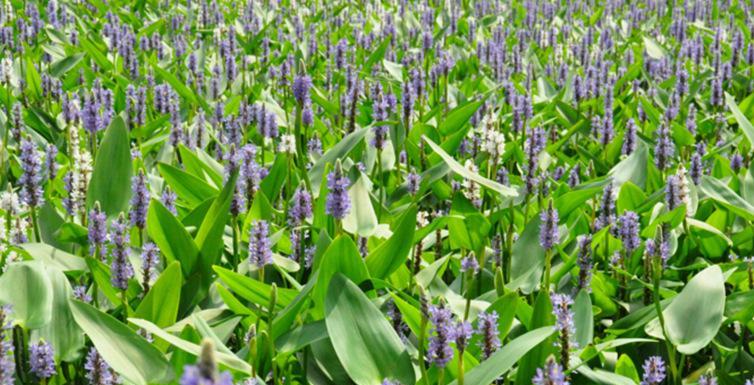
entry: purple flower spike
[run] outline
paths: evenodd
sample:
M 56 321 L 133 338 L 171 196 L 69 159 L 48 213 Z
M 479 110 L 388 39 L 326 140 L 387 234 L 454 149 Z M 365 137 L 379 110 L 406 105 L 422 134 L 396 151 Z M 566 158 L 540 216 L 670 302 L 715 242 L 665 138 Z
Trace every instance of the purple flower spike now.
M 347 177 L 342 175 L 342 171 L 340 165 L 338 164 L 335 170 L 329 173 L 327 179 L 327 186 L 330 191 L 327 196 L 326 205 L 326 213 L 333 216 L 336 220 L 343 220 L 350 210 L 351 206 L 350 198 L 348 193 L 348 189 L 350 185 L 350 181 Z
M 129 247 L 129 239 L 128 226 L 126 223 L 125 217 L 121 214 L 117 220 L 112 223 L 111 235 L 112 251 L 111 276 L 111 284 L 117 289 L 125 291 L 128 287 L 128 280 L 134 276 L 134 271 L 129 259 L 130 250 Z
M 30 372 L 40 379 L 47 379 L 56 374 L 56 368 L 54 358 L 54 354 L 52 346 L 47 342 L 41 340 L 36 344 L 31 344 L 29 350 Z
M 450 310 L 441 306 L 430 306 L 429 311 L 432 324 L 432 333 L 429 339 L 429 346 L 427 354 L 427 358 L 430 363 L 434 364 L 439 368 L 444 368 L 453 357 L 453 350 L 450 345 L 455 336 L 455 331 L 451 322 L 452 315 Z
M 263 219 L 252 224 L 249 236 L 249 255 L 250 263 L 260 268 L 272 263 L 272 255 L 271 244 L 269 238 L 269 225 Z
M 666 376 L 666 371 L 665 364 L 662 358 L 658 356 L 650 356 L 644 363 L 642 367 L 644 372 L 642 380 L 639 385 L 660 385 L 664 380 Z

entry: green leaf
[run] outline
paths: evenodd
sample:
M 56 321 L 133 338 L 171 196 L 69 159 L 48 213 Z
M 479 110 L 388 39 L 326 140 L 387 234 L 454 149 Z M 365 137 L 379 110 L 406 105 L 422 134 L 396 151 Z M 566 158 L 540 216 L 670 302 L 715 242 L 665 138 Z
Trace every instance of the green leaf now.
M 706 198 L 710 198 L 721 204 L 736 214 L 748 220 L 754 220 L 754 207 L 728 187 L 728 186 L 718 179 L 707 175 L 703 175 L 701 184 L 699 185 L 700 199 Z
M 175 323 L 179 308 L 180 290 L 182 283 L 182 279 L 180 263 L 174 261 L 165 269 L 136 309 L 134 316 L 148 320 L 160 327 L 167 327 Z
M 709 344 L 717 333 L 719 328 L 722 323 L 725 304 L 725 279 L 719 266 L 713 265 L 700 272 L 689 281 L 678 295 L 674 297 L 671 303 L 663 312 L 665 323 L 665 329 L 671 342 L 676 346 L 679 352 L 688 355 L 694 354 Z M 659 322 L 656 318 L 645 327 L 646 333 L 659 339 L 663 337 Z
M 213 198 L 218 195 L 219 191 L 195 176 L 168 164 L 161 163 L 157 165 L 160 173 L 168 184 L 175 192 L 178 197 L 186 201 L 192 207 L 200 204 L 208 199 Z
M 91 208 L 95 202 L 99 202 L 103 211 L 109 216 L 114 216 L 127 211 L 131 190 L 132 165 L 129 140 L 125 122 L 117 115 L 107 130 L 97 153 L 96 160 L 87 195 L 87 207 Z
M 343 227 L 347 232 L 358 235 L 362 237 L 368 237 L 373 234 L 378 225 L 378 221 L 371 200 L 369 192 L 372 189 L 366 177 L 362 174 L 354 184 L 350 187 L 349 192 L 350 199 L 352 203 L 351 209 L 343 220 Z
M 50 70 L 50 74 L 55 77 L 59 78 L 64 75 L 77 65 L 83 59 L 84 55 L 83 53 L 79 53 L 66 57 L 52 64 Z
M 727 93 L 725 93 L 726 104 L 731 111 L 736 121 L 741 129 L 748 140 L 750 144 L 754 145 L 754 127 L 747 117 L 742 113 L 737 104 L 734 97 Z
M 532 292 L 539 284 L 542 272 L 544 268 L 545 251 L 541 246 L 539 242 L 539 232 L 540 220 L 537 214 L 526 226 L 521 234 L 514 244 L 512 250 L 511 273 L 511 281 L 506 285 L 509 289 L 514 290 L 520 289 L 527 294 Z
M 11 263 L 0 277 L 0 303 L 13 305 L 13 318 L 22 326 L 29 329 L 36 329 L 46 325 L 52 320 L 53 294 L 53 287 L 42 263 L 38 261 Z
M 465 374 L 464 381 L 469 384 L 489 384 L 509 371 L 525 354 L 548 338 L 554 333 L 555 329 L 550 326 L 546 326 L 530 331 L 511 341 L 506 345 L 494 353 L 486 360 Z M 452 385 L 458 385 L 457 379 L 449 384 Z
M 72 295 L 72 288 L 65 275 L 61 270 L 51 266 L 47 266 L 46 271 L 51 284 L 53 300 L 52 303 L 52 312 L 54 316 L 48 324 L 39 329 L 34 332 L 35 337 L 43 339 L 50 342 L 54 349 L 55 357 L 59 360 L 71 362 L 78 358 L 81 350 L 85 344 L 85 337 L 83 332 L 74 319 L 70 307 L 68 300 Z
M 225 226 L 229 216 L 229 209 L 238 176 L 237 172 L 231 176 L 220 194 L 215 200 L 205 217 L 199 229 L 195 238 L 196 244 L 203 258 L 200 264 L 208 270 L 222 250 L 223 246 L 223 235 Z
M 370 252 L 365 261 L 368 269 L 371 275 L 376 278 L 386 278 L 405 263 L 412 248 L 416 222 L 417 208 L 414 206 L 404 212 L 398 221 L 392 235 L 389 239 L 378 246 L 374 251 Z
M 610 170 L 609 175 L 612 175 L 614 183 L 617 188 L 620 188 L 625 182 L 630 181 L 634 184 L 643 188 L 645 184 L 647 176 L 648 154 L 646 146 L 641 142 L 639 142 L 637 147 L 633 153 L 618 163 Z
M 457 107 L 448 113 L 445 119 L 441 121 L 438 127 L 439 132 L 443 135 L 449 135 L 460 130 L 463 125 L 466 124 L 469 120 L 484 102 L 484 100 L 478 100 Z
M 354 283 L 338 273 L 332 280 L 326 298 L 326 314 L 325 323 L 335 351 L 341 363 L 353 381 L 360 385 L 380 385 L 384 379 L 389 378 L 404 384 L 411 384 L 415 382 L 414 371 L 411 359 L 403 343 L 383 314 L 369 300 Z
M 165 357 L 153 346 L 127 326 L 108 314 L 102 312 L 90 305 L 76 300 L 71 300 L 70 304 L 73 315 L 76 321 L 90 339 L 102 357 L 110 366 L 114 370 L 128 381 L 137 385 L 145 385 L 153 383 L 165 383 L 171 380 L 173 376 L 172 369 Z
M 635 365 L 629 356 L 625 354 L 621 354 L 616 364 L 615 369 L 615 373 L 622 376 L 632 379 L 635 383 L 639 383 L 640 379 Z
M 646 51 L 649 56 L 654 59 L 662 59 L 666 54 L 666 50 L 661 46 L 652 38 L 648 36 L 644 35 L 642 37 Z
M 286 154 L 283 153 L 276 155 L 275 160 L 269 171 L 268 175 L 263 179 L 260 185 L 260 189 L 268 199 L 275 200 L 279 194 L 288 176 L 290 163 L 289 162 L 289 158 Z
M 180 261 L 184 276 L 187 277 L 193 272 L 198 259 L 199 251 L 195 243 L 189 234 L 180 222 L 158 200 L 152 200 L 149 207 L 147 218 L 147 229 L 149 236 L 158 246 L 169 262 Z
M 264 308 L 268 307 L 270 303 L 271 286 L 246 276 L 237 273 L 219 266 L 214 266 L 214 270 L 222 281 L 234 292 L 242 298 Z M 275 309 L 279 310 L 290 304 L 294 299 L 297 293 L 295 290 L 277 287 L 277 299 Z
M 88 269 L 84 258 L 62 251 L 44 243 L 25 243 L 20 246 L 35 260 L 43 262 L 48 266 L 53 266 L 63 271 L 84 271 Z
M 335 274 L 340 273 L 349 278 L 350 280 L 359 284 L 370 276 L 362 258 L 354 241 L 348 235 L 340 235 L 332 242 L 323 255 L 317 271 L 317 283 L 314 288 L 313 297 L 316 304 L 320 305 L 324 305 L 327 293 L 331 284 L 331 280 Z
M 575 298 L 573 307 L 574 317 L 574 322 L 576 330 L 574 337 L 579 346 L 584 347 L 592 342 L 594 330 L 594 323 L 591 299 L 588 292 L 584 289 L 581 289 Z
M 474 173 L 468 170 L 460 164 L 441 147 L 425 136 L 423 138 L 429 145 L 436 154 L 438 154 L 449 167 L 453 171 L 464 178 L 473 181 L 498 193 L 504 198 L 512 198 L 517 196 L 518 194 L 515 189 L 508 187 L 486 178 L 482 177 L 478 173 Z
M 346 157 L 355 146 L 360 143 L 368 131 L 368 128 L 362 128 L 351 133 L 346 136 L 326 152 L 317 160 L 309 171 L 309 177 L 311 184 L 312 193 L 317 196 L 319 192 L 321 183 L 325 169 L 328 164 L 334 164 L 336 160 Z
M 150 322 L 146 320 L 134 318 L 129 318 L 129 322 L 147 331 L 157 337 L 166 341 L 175 347 L 183 351 L 191 354 L 197 357 L 201 354 L 201 346 L 173 335 Z M 230 369 L 247 374 L 251 373 L 251 366 L 247 363 L 236 356 L 216 349 L 215 356 L 218 362 Z

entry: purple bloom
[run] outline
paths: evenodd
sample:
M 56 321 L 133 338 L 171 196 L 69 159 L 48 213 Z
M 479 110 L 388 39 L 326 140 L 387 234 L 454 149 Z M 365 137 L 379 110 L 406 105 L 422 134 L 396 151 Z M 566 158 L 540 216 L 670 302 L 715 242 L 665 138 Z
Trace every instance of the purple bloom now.
M 176 194 L 168 187 L 166 187 L 161 196 L 161 202 L 173 215 L 177 214 L 175 203 L 177 198 Z
M 611 179 L 603 190 L 603 192 L 598 217 L 596 218 L 594 226 L 595 230 L 599 230 L 603 228 L 611 226 L 615 221 L 615 199 L 614 186 Z
M 311 217 L 313 212 L 312 209 L 312 198 L 308 191 L 304 187 L 299 187 L 294 193 L 288 215 L 289 219 L 289 226 L 298 226 L 304 223 L 306 219 Z
M 630 254 L 640 246 L 639 231 L 639 217 L 634 211 L 626 211 L 623 215 L 619 217 L 618 222 L 619 222 L 618 233 L 622 241 L 623 246 L 628 254 Z
M 559 239 L 558 226 L 559 219 L 557 210 L 553 206 L 552 200 L 550 200 L 548 208 L 540 213 L 540 219 L 541 220 L 540 227 L 540 246 L 546 249 L 552 249 Z
M 467 321 L 460 321 L 456 324 L 454 334 L 456 346 L 459 351 L 459 355 L 463 353 L 472 337 L 474 332 L 471 324 Z
M 128 228 L 124 216 L 121 214 L 116 221 L 112 222 L 110 239 L 112 246 L 111 281 L 114 288 L 125 291 L 128 287 L 128 280 L 133 277 L 134 271 L 132 266 L 129 261 L 129 256 L 130 252 L 129 245 L 129 235 Z
M 112 370 L 94 347 L 92 347 L 87 354 L 86 361 L 84 367 L 86 371 L 86 377 L 90 385 L 114 385 L 119 383 L 119 380 Z
M 15 371 L 16 367 L 14 359 L 14 347 L 11 332 L 13 326 L 10 320 L 11 310 L 10 305 L 0 306 L 0 385 L 14 385 L 15 381 Z
M 544 370 L 542 368 L 538 368 L 535 375 L 532 379 L 532 385 L 569 385 L 569 383 L 566 379 L 565 375 L 561 366 L 553 360 L 551 358 L 546 364 Z
M 249 239 L 249 255 L 250 263 L 259 268 L 272 263 L 272 255 L 271 244 L 269 238 L 269 226 L 267 222 L 268 221 L 260 220 L 253 223 L 250 230 Z
M 102 118 L 100 114 L 100 103 L 94 95 L 93 95 L 85 99 L 83 109 L 81 113 L 82 126 L 92 135 L 103 129 L 104 126 Z
M 485 359 L 489 358 L 501 345 L 501 342 L 499 338 L 498 321 L 498 314 L 494 310 L 489 313 L 485 312 L 478 313 L 477 333 L 482 336 L 480 343 L 480 348 Z
M 574 303 L 571 297 L 565 294 L 554 293 L 550 296 L 553 308 L 553 314 L 556 319 L 556 323 L 555 327 L 559 332 L 571 335 L 575 334 L 575 326 L 573 318 L 574 316 L 573 312 L 569 307 Z
M 665 364 L 663 360 L 660 356 L 650 356 L 644 363 L 642 367 L 644 372 L 640 385 L 660 385 L 664 380 L 666 376 L 666 371 Z
M 292 92 L 296 100 L 299 104 L 303 106 L 305 102 L 309 100 L 310 96 L 310 89 L 312 85 L 312 79 L 307 75 L 297 75 L 294 80 L 292 87 Z
M 743 157 L 737 152 L 732 155 L 732 156 L 730 160 L 730 165 L 731 169 L 735 172 L 738 172 L 743 166 Z
M 441 306 L 430 306 L 429 311 L 432 324 L 432 330 L 429 339 L 429 345 L 427 355 L 428 362 L 435 364 L 439 368 L 444 368 L 453 357 L 453 350 L 450 345 L 450 341 L 454 339 L 454 329 L 451 322 L 452 315 L 450 310 Z
M 683 189 L 681 177 L 675 174 L 673 174 L 668 176 L 667 181 L 665 188 L 665 197 L 667 205 L 669 210 L 672 210 L 684 204 L 683 193 Z
M 94 255 L 97 249 L 99 253 L 98 257 L 101 259 L 105 255 L 106 251 L 104 245 L 107 239 L 106 214 L 100 210 L 99 202 L 95 202 L 93 207 L 89 214 L 88 227 L 88 240 L 91 254 Z
M 579 281 L 578 288 L 591 291 L 590 281 L 591 283 L 591 271 L 593 266 L 591 245 L 592 237 L 589 233 L 580 237 L 578 241 L 578 256 L 577 263 L 579 267 Z
M 698 385 L 717 385 L 718 383 L 716 378 L 712 375 L 701 375 L 699 379 Z
M 636 146 L 636 142 L 637 128 L 635 123 L 633 119 L 629 118 L 626 122 L 624 141 L 622 147 L 622 154 L 626 155 L 630 155 L 635 150 Z
M 58 153 L 58 150 L 56 146 L 52 144 L 48 144 L 46 148 L 45 157 L 45 168 L 47 171 L 47 175 L 48 179 L 52 180 L 56 178 L 58 165 L 55 159 Z
M 87 292 L 87 287 L 83 285 L 78 285 L 80 286 L 75 286 L 73 289 L 73 297 L 78 300 L 84 302 L 89 303 L 92 301 L 92 297 Z
M 156 269 L 160 259 L 159 249 L 153 242 L 148 242 L 143 245 L 141 257 L 142 257 L 142 283 L 145 293 L 149 291 L 151 281 L 156 277 L 157 273 Z
M 136 176 L 132 178 L 132 184 L 131 211 L 130 216 L 131 224 L 141 229 L 145 228 L 146 222 L 147 211 L 149 204 L 150 194 L 147 185 L 146 177 L 143 170 L 139 170 L 139 172 Z
M 350 181 L 347 177 L 342 175 L 342 173 L 339 163 L 335 170 L 330 172 L 327 177 L 327 186 L 329 190 L 327 197 L 325 210 L 327 214 L 331 215 L 338 220 L 342 220 L 349 213 L 351 205 L 348 189 L 350 185 Z
M 22 174 L 17 182 L 21 185 L 21 191 L 20 195 L 23 202 L 32 207 L 36 207 L 41 206 L 44 202 L 42 186 L 42 165 L 35 145 L 29 138 L 24 138 L 21 143 L 20 161 L 22 170 Z
M 421 175 L 417 174 L 413 169 L 407 176 L 407 188 L 409 193 L 414 197 L 418 192 L 420 187 L 421 181 Z
M 470 271 L 472 274 L 477 272 L 479 269 L 479 264 L 477 260 L 473 254 L 469 254 L 461 260 L 461 264 L 460 268 L 461 272 L 465 272 Z
M 53 347 L 47 342 L 41 340 L 36 344 L 30 344 L 29 351 L 30 371 L 39 379 L 46 379 L 52 377 L 56 372 L 54 357 Z
M 670 131 L 668 125 L 663 123 L 660 126 L 657 131 L 658 136 L 655 148 L 655 165 L 661 170 L 668 169 L 670 160 L 673 158 L 675 151 L 675 145 L 670 136 Z

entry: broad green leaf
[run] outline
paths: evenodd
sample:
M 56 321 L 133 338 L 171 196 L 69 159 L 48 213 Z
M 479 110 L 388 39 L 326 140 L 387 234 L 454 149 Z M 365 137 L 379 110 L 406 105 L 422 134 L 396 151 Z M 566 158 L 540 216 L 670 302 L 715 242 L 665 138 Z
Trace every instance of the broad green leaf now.
M 139 305 L 134 313 L 134 317 L 142 318 L 154 323 L 159 327 L 167 327 L 175 323 L 178 312 L 180 295 L 180 290 L 182 283 L 181 267 L 179 262 L 173 262 L 164 270 Z
M 665 323 L 665 329 L 671 342 L 675 345 L 679 352 L 689 355 L 694 354 L 709 344 L 717 333 L 719 328 L 722 323 L 725 304 L 725 279 L 719 266 L 713 265 L 700 272 L 687 283 L 678 295 L 674 297 L 671 303 L 663 312 Z M 647 333 L 657 338 L 663 338 L 659 322 L 656 318 L 644 328 Z
M 312 193 L 314 197 L 318 196 L 320 186 L 326 166 L 329 164 L 334 164 L 336 160 L 345 158 L 356 145 L 360 143 L 368 131 L 368 128 L 362 128 L 347 135 L 320 157 L 314 164 L 309 171 L 309 177 L 311 184 Z
M 504 198 L 515 198 L 518 194 L 516 190 L 510 187 L 505 186 L 489 179 L 483 177 L 476 173 L 471 172 L 460 164 L 441 147 L 425 136 L 422 137 L 429 145 L 435 153 L 439 155 L 452 171 L 466 179 L 473 181 L 498 193 Z
M 58 249 L 44 243 L 27 243 L 20 246 L 34 259 L 42 262 L 46 265 L 55 267 L 63 271 L 84 271 L 88 269 L 84 258 L 80 257 Z
M 404 212 L 393 231 L 393 235 L 386 241 L 379 245 L 374 251 L 370 252 L 365 261 L 368 269 L 371 275 L 376 278 L 386 278 L 399 267 L 404 264 L 411 250 L 413 244 L 413 240 L 416 223 L 417 207 L 412 207 Z
M 83 59 L 84 55 L 83 53 L 76 53 L 78 54 L 71 55 L 53 63 L 50 69 L 50 74 L 55 77 L 60 77 L 64 75 L 73 68 Z
M 198 357 L 201 352 L 201 346 L 173 335 L 147 320 L 134 318 L 129 318 L 129 322 L 166 341 L 175 347 L 183 351 Z M 234 355 L 230 355 L 224 352 L 215 350 L 215 357 L 220 364 L 236 371 L 249 374 L 251 371 L 251 366 L 247 363 Z
M 594 330 L 594 322 L 591 299 L 588 292 L 582 288 L 575 298 L 573 306 L 574 318 L 574 322 L 576 331 L 574 337 L 579 346 L 584 347 L 592 342 Z
M 37 329 L 46 325 L 52 320 L 53 301 L 54 297 L 52 284 L 42 262 L 37 261 L 11 263 L 0 277 L 0 303 L 10 304 L 13 310 L 12 317 L 22 326 L 29 329 Z
M 625 354 L 621 354 L 615 366 L 615 373 L 622 376 L 632 379 L 635 383 L 639 383 L 640 379 L 635 365 L 629 356 Z
M 464 381 L 468 384 L 488 384 L 507 373 L 525 354 L 548 338 L 556 331 L 552 326 L 546 326 L 530 331 L 511 341 L 494 353 L 486 360 L 482 361 L 479 365 L 465 374 Z M 457 385 L 458 381 L 453 381 L 449 385 Z
M 169 262 L 177 261 L 181 262 L 181 266 L 184 276 L 189 276 L 194 270 L 199 256 L 199 251 L 194 241 L 178 219 L 157 200 L 152 200 L 149 207 L 147 219 L 147 230 L 150 237 L 158 246 Z
M 131 189 L 132 164 L 128 134 L 125 123 L 120 116 L 116 116 L 108 129 L 97 151 L 95 164 L 87 194 L 87 207 L 91 208 L 95 202 L 99 202 L 103 211 L 110 216 L 115 216 L 122 212 L 127 212 Z
M 754 220 L 754 207 L 728 187 L 725 183 L 711 176 L 703 175 L 701 184 L 699 185 L 700 199 L 710 198 L 721 204 L 736 214 L 748 220 Z
M 338 273 L 343 274 L 355 283 L 359 284 L 368 278 L 369 274 L 362 258 L 354 241 L 348 235 L 340 235 L 332 242 L 323 255 L 317 271 L 317 282 L 312 293 L 314 301 L 318 305 L 324 305 L 327 293 L 332 284 L 331 279 Z
M 329 335 L 336 353 L 341 363 L 353 381 L 360 385 L 380 385 L 386 378 L 395 380 L 405 384 L 413 384 L 415 380 L 411 359 L 403 343 L 383 314 L 369 300 L 355 284 L 339 273 L 331 280 L 326 300 L 326 314 L 325 321 Z
M 734 97 L 727 93 L 725 93 L 726 104 L 731 111 L 739 127 L 744 134 L 748 140 L 750 144 L 754 145 L 754 127 L 747 117 L 742 113 L 737 104 Z
M 214 270 L 222 281 L 235 293 L 242 298 L 252 302 L 264 308 L 268 307 L 270 303 L 271 286 L 246 276 L 237 273 L 219 266 L 214 266 Z M 293 301 L 296 295 L 296 291 L 291 289 L 277 287 L 277 294 L 276 309 L 282 309 Z
M 51 284 L 53 300 L 52 305 L 52 314 L 55 314 L 51 321 L 41 328 L 35 331 L 35 336 L 50 342 L 54 349 L 55 357 L 59 360 L 71 362 L 78 358 L 85 343 L 85 337 L 83 332 L 74 319 L 69 304 L 69 299 L 72 295 L 72 288 L 65 275 L 62 271 L 55 267 L 47 265 L 46 270 Z
M 634 184 L 640 187 L 644 187 L 647 178 L 648 156 L 647 147 L 641 142 L 639 142 L 637 147 L 633 153 L 621 161 L 612 168 L 609 173 L 613 178 L 614 183 L 617 188 L 620 188 L 625 182 L 630 181 Z
M 145 385 L 155 383 L 165 383 L 171 380 L 173 376 L 172 369 L 166 359 L 157 349 L 127 326 L 108 314 L 102 312 L 90 305 L 76 300 L 71 300 L 70 304 L 74 319 L 87 335 L 103 358 L 110 366 L 114 370 L 128 381 L 137 385 Z
M 457 107 L 448 113 L 448 114 L 440 123 L 438 127 L 439 132 L 443 135 L 448 135 L 458 131 L 465 124 L 469 121 L 469 120 L 484 102 L 484 100 L 478 100 Z
M 157 165 L 160 173 L 168 184 L 175 192 L 178 197 L 184 200 L 192 207 L 200 204 L 205 201 L 218 195 L 219 192 L 204 181 L 186 172 L 168 164 L 161 163 Z
M 378 221 L 371 200 L 369 192 L 372 189 L 365 175 L 362 174 L 358 179 L 349 189 L 349 195 L 352 203 L 351 209 L 343 220 L 343 228 L 348 232 L 363 237 L 368 237 L 373 234 L 378 225 Z
M 647 54 L 653 59 L 660 59 L 664 58 L 666 54 L 666 50 L 660 45 L 652 38 L 648 36 L 644 35 L 642 37 Z
M 519 237 L 513 245 L 511 267 L 511 282 L 508 283 L 507 287 L 512 290 L 520 289 L 525 293 L 531 293 L 539 284 L 544 267 L 545 251 L 541 246 L 539 242 L 539 234 L 540 220 L 538 214 L 528 223 Z

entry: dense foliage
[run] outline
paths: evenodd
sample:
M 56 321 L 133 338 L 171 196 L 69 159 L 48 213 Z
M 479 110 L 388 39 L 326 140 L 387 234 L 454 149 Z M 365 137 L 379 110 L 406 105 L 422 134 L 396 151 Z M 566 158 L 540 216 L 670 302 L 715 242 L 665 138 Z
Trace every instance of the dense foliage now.
M 628 1 L 477 0 L 277 1 L 265 0 L 0 0 L 0 215 L 0 385 L 63 384 L 344 384 L 375 385 L 752 384 L 754 309 L 754 165 L 751 158 L 754 141 L 754 5 L 750 0 Z

